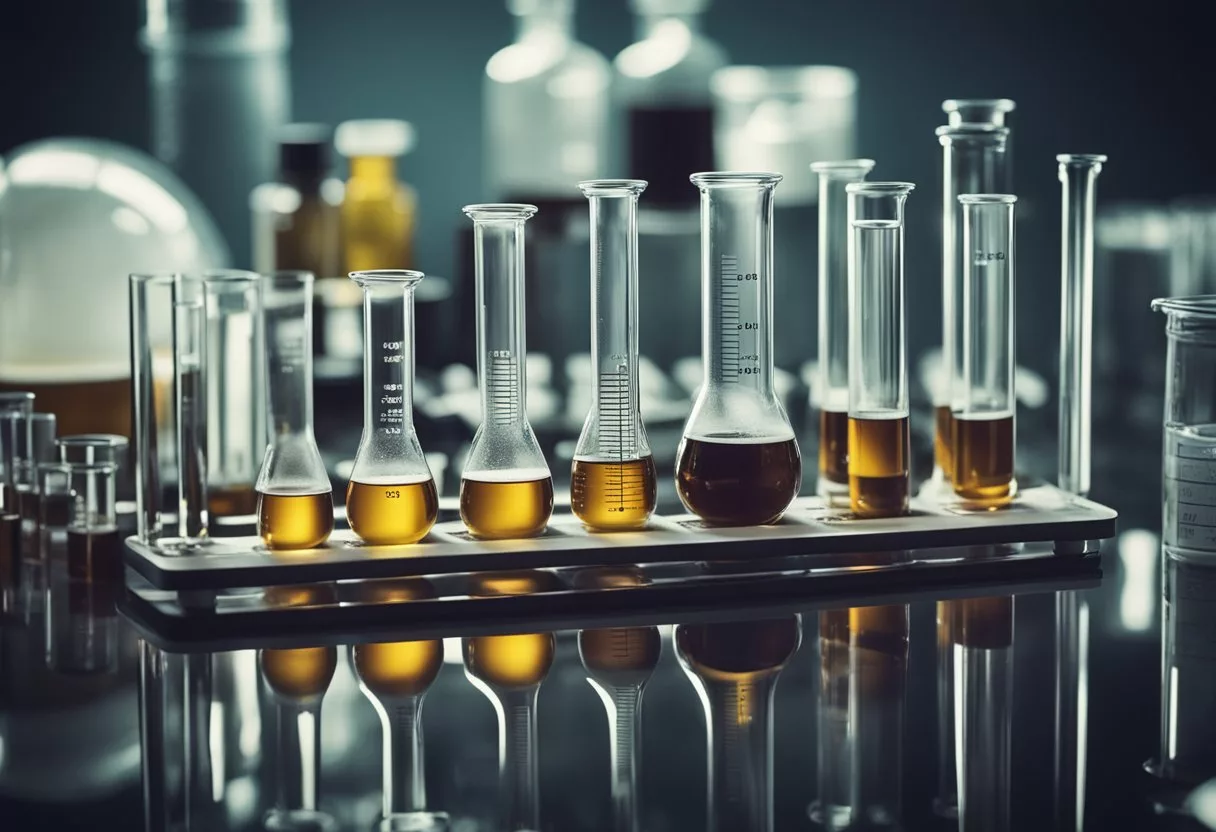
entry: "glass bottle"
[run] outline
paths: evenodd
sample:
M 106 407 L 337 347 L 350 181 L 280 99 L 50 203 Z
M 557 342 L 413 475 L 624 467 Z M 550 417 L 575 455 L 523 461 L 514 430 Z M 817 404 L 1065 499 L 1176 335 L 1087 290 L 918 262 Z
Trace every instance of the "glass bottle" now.
M 591 342 L 593 361 L 592 404 L 575 450 L 571 489 L 572 512 L 590 528 L 602 530 L 634 529 L 645 525 L 656 506 L 657 477 L 640 412 L 638 330 L 637 201 L 647 183 L 635 180 L 594 180 L 579 184 L 589 201 L 591 216 Z
M 524 295 L 524 225 L 537 212 L 535 206 L 515 204 L 466 205 L 463 212 L 474 221 L 476 275 L 478 370 L 483 419 L 475 435 L 465 463 L 460 490 L 460 514 L 471 535 L 486 539 L 533 537 L 545 531 L 554 506 L 551 473 L 528 421 L 526 409 L 526 333 Z
M 335 145 L 339 153 L 349 159 L 349 174 L 340 211 L 342 252 L 345 272 L 355 272 L 382 269 L 408 269 L 413 267 L 413 240 L 417 206 L 417 195 L 413 188 L 397 179 L 396 161 L 410 152 L 415 143 L 415 131 L 409 122 L 389 119 L 348 120 L 339 124 L 335 133 Z
M 430 531 L 438 515 L 438 493 L 414 429 L 412 395 L 414 372 L 414 291 L 425 275 L 417 271 L 384 271 L 355 272 L 349 276 L 363 291 L 364 314 L 364 430 L 351 473 L 346 496 L 347 516 L 351 529 L 370 545 L 410 544 L 419 541 Z
M 772 315 L 773 191 L 782 176 L 772 173 L 710 172 L 694 174 L 690 179 L 701 191 L 703 382 L 684 429 L 676 470 L 676 487 L 684 506 L 711 525 L 739 526 L 772 523 L 780 518 L 798 493 L 801 483 L 801 459 L 793 429 L 773 387 Z
M 268 362 L 267 381 L 269 420 L 269 441 L 257 480 L 259 534 L 270 549 L 303 550 L 323 545 L 333 529 L 332 487 L 313 433 L 312 342 L 313 274 L 306 272 L 278 272 L 265 278 L 265 348 Z

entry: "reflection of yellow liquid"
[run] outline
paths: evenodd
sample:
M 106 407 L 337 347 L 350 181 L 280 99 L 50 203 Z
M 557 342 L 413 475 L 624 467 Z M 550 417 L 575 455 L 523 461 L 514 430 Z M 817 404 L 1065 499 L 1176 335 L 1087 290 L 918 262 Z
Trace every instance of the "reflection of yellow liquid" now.
M 504 688 L 528 687 L 540 683 L 546 676 L 552 663 L 555 650 L 555 636 L 550 633 L 471 637 L 464 640 L 465 663 L 471 674 L 492 686 Z
M 641 459 L 622 462 L 604 462 L 577 460 L 573 463 L 571 487 L 571 508 L 573 513 L 590 528 L 605 530 L 624 530 L 644 527 L 654 510 L 656 501 L 657 479 L 653 458 L 649 455 Z
M 323 493 L 301 494 L 276 494 L 258 493 L 258 530 L 266 545 L 271 549 L 292 550 L 316 548 L 325 542 L 332 532 L 334 520 L 331 494 L 327 491 Z
M 261 652 L 260 661 L 263 676 L 270 687 L 276 694 L 287 699 L 305 699 L 323 695 L 328 688 L 336 668 L 336 649 L 332 647 L 307 647 L 286 649 L 266 649 Z
M 579 647 L 583 663 L 589 671 L 606 673 L 651 671 L 657 665 L 661 651 L 661 642 L 657 627 L 636 627 L 632 628 L 611 628 L 584 630 L 579 633 Z
M 434 480 L 428 479 L 422 482 L 390 484 L 380 483 L 373 484 L 351 481 L 348 486 L 346 498 L 347 519 L 352 530 L 368 544 L 377 545 L 411 544 L 423 539 L 433 526 L 438 515 L 438 497 Z
M 542 533 L 546 528 L 553 509 L 553 490 L 551 477 L 521 481 L 489 481 L 466 478 L 462 479 L 460 490 L 460 517 L 473 537 L 487 539 L 505 539 L 533 537 Z
M 436 640 L 426 640 L 389 643 L 377 643 L 356 645 L 353 650 L 355 669 L 360 680 L 371 692 L 383 697 L 418 695 L 425 692 L 433 682 L 442 665 L 443 659 L 442 641 Z
M 252 485 L 234 485 L 232 486 L 208 487 L 207 499 L 209 516 L 216 517 L 248 516 L 256 513 L 258 496 Z

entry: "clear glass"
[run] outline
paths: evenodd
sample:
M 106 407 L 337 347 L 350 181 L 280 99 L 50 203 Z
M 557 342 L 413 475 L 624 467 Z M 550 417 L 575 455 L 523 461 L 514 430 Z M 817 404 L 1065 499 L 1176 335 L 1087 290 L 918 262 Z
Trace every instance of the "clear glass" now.
M 777 619 L 676 626 L 673 641 L 679 662 L 695 688 L 705 711 L 709 786 L 706 829 L 715 832 L 746 830 L 769 832 L 774 828 L 772 805 L 772 698 L 781 671 L 801 644 L 801 623 L 797 614 Z
M 34 393 L 22 392 L 0 392 L 0 486 L 14 487 L 16 483 L 16 469 L 18 448 L 28 445 L 28 439 L 18 435 L 28 430 L 28 419 L 33 410 L 35 398 Z M 4 500 L 4 495 L 0 494 L 0 500 Z M 13 494 L 10 499 L 16 499 Z M 0 501 L 0 506 L 6 504 Z
M 685 507 L 709 524 L 738 526 L 777 522 L 798 493 L 801 483 L 801 457 L 792 427 L 773 387 L 772 267 L 773 251 L 773 193 L 782 176 L 776 173 L 710 172 L 693 174 L 691 180 L 701 192 L 701 253 L 703 382 L 683 431 L 676 471 L 676 488 Z
M 952 422 L 953 388 L 963 389 L 962 344 L 962 317 L 958 309 L 963 294 L 964 256 L 961 244 L 962 209 L 957 197 L 962 194 L 1010 193 L 1010 170 L 1008 162 L 1009 128 L 994 125 L 965 123 L 939 127 L 936 132 L 943 151 L 942 277 L 942 350 L 941 369 L 931 394 L 935 410 L 935 464 L 932 483 L 938 485 L 948 482 L 954 468 L 951 452 L 953 431 Z
M 414 230 L 417 206 L 417 196 L 414 189 L 398 180 L 396 168 L 398 159 L 408 153 L 414 144 L 414 130 L 409 122 L 385 119 L 343 121 L 335 131 L 335 145 L 338 151 L 349 160 L 349 174 L 340 211 L 342 246 L 345 270 L 349 272 L 412 268 Z
M 637 202 L 647 183 L 635 180 L 594 180 L 579 184 L 590 205 L 591 297 L 592 403 L 576 446 L 572 472 L 571 497 L 572 510 L 588 527 L 601 530 L 643 528 L 656 507 L 657 476 L 640 411 L 638 331 L 638 253 Z
M 1163 578 L 1161 714 L 1160 749 L 1156 763 L 1158 774 L 1175 782 L 1196 785 L 1211 777 L 1216 765 L 1216 722 L 1211 717 L 1216 688 L 1216 674 L 1213 670 L 1210 631 L 1212 601 L 1216 596 L 1216 561 L 1209 553 L 1166 546 L 1164 555 Z
M 537 212 L 535 206 L 515 204 L 466 205 L 463 212 L 474 221 L 479 386 L 481 392 L 482 418 L 466 460 L 460 488 L 460 516 L 473 536 L 486 539 L 531 537 L 544 533 L 553 509 L 553 491 L 550 471 L 528 420 L 526 402 L 526 354 L 524 225 Z
M 37 470 L 41 464 L 55 461 L 57 455 L 55 443 L 56 439 L 57 419 L 54 413 L 33 412 L 24 417 L 25 429 L 17 428 L 16 434 L 17 444 L 12 459 L 14 474 L 14 487 L 23 522 L 31 528 L 36 521 L 38 510 Z
M 1108 157 L 1094 154 L 1062 154 L 1057 157 L 1062 193 L 1061 322 L 1059 414 L 1059 465 L 1058 484 L 1063 490 L 1082 496 L 1087 494 L 1090 486 L 1093 296 L 1094 228 L 1096 181 Z
M 935 603 L 936 622 L 936 690 L 937 720 L 937 791 L 933 801 L 933 811 L 936 816 L 952 820 L 958 820 L 958 791 L 955 741 L 955 712 L 954 629 L 955 607 L 952 601 L 940 600 Z
M 858 517 L 886 517 L 906 514 L 909 506 L 910 450 L 903 246 L 905 201 L 915 186 L 901 181 L 847 184 L 850 237 L 848 260 L 850 325 L 849 348 L 848 460 L 851 511 Z
M 816 721 L 818 733 L 817 754 L 817 796 L 810 809 L 811 819 L 830 832 L 848 828 L 852 819 L 853 748 L 849 735 L 850 702 L 849 609 L 823 611 L 818 614 L 819 682 L 816 704 Z
M 966 504 L 979 508 L 995 508 L 1009 504 L 1017 491 L 1014 475 L 1016 422 L 1014 320 L 1015 290 L 1014 195 L 959 195 L 964 211 L 961 246 L 965 252 L 963 290 L 959 313 L 963 316 L 962 334 L 963 388 L 952 398 L 952 481 L 955 494 Z
M 265 347 L 268 363 L 267 373 L 270 437 L 257 480 L 259 534 L 270 549 L 305 550 L 324 545 L 333 529 L 334 517 L 330 481 L 313 433 L 312 334 L 313 274 L 306 272 L 279 272 L 265 278 Z
M 17 444 L 17 432 L 26 428 L 28 415 L 32 412 L 34 394 L 26 392 L 0 393 L 0 614 L 15 614 L 21 555 L 21 516 L 13 481 L 14 465 L 13 457 Z
M 1009 99 L 947 99 L 942 104 L 942 109 L 947 115 L 948 125 L 952 127 L 967 125 L 989 125 L 999 127 L 1005 127 L 1007 114 L 1016 109 L 1016 103 Z
M 568 199 L 575 183 L 607 174 L 611 72 L 605 56 L 573 38 L 574 0 L 508 0 L 507 6 L 516 19 L 516 41 L 495 53 L 486 64 L 483 94 L 485 153 L 491 194 L 497 199 L 526 200 Z
M 848 252 L 851 232 L 848 220 L 847 184 L 863 181 L 875 166 L 875 161 L 867 159 L 811 163 L 810 170 L 819 177 L 818 254 L 818 371 L 814 400 L 819 410 L 819 461 L 817 494 L 835 505 L 848 500 L 849 318 L 848 291 Z

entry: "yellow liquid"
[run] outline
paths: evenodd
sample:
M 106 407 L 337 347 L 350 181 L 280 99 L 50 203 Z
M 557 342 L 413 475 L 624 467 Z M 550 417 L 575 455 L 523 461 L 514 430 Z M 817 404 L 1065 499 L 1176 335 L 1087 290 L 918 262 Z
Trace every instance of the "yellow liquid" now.
M 935 432 L 934 443 L 935 465 L 941 472 L 947 482 L 951 482 L 954 472 L 953 445 L 953 415 L 949 405 L 935 407 L 934 413 L 935 421 Z
M 574 515 L 590 528 L 603 530 L 622 530 L 643 528 L 656 507 L 657 477 L 653 457 L 647 456 L 641 459 L 622 462 L 600 462 L 577 460 L 573 463 L 571 487 L 571 508 Z
M 907 417 L 886 419 L 849 418 L 849 467 L 850 507 L 855 516 L 870 518 L 901 516 L 908 513 L 910 492 L 909 468 L 910 450 L 909 421 Z
M 326 542 L 333 530 L 334 519 L 331 492 L 307 494 L 274 494 L 258 493 L 258 531 L 268 548 L 279 550 L 296 550 L 316 548 Z
M 382 269 L 413 269 L 412 243 L 416 202 L 414 191 L 396 180 L 394 157 L 353 157 L 350 161 L 351 176 L 347 182 L 341 207 L 341 221 L 343 253 L 346 272 Z
M 1012 501 L 1016 488 L 1014 481 L 1014 416 L 994 419 L 970 419 L 955 417 L 952 421 L 953 437 L 954 491 L 963 501 L 977 508 L 995 508 L 1007 505 Z
M 553 509 L 553 495 L 552 478 L 545 478 L 524 481 L 490 481 L 462 478 L 460 490 L 460 516 L 472 536 L 484 539 L 505 539 L 534 537 L 545 531 Z
M 209 487 L 207 496 L 208 512 L 211 517 L 247 516 L 256 513 L 257 509 L 258 494 L 252 485 L 236 485 L 238 486 Z
M 438 497 L 434 480 L 428 479 L 422 482 L 398 484 L 350 482 L 346 494 L 347 519 L 352 530 L 367 543 L 373 545 L 413 544 L 423 539 L 433 526 L 438 515 Z
M 353 650 L 355 670 L 362 683 L 373 693 L 385 697 L 421 695 L 428 689 L 436 677 L 443 663 L 442 641 L 437 640 L 427 640 L 390 643 L 357 644 Z
M 525 634 L 475 637 L 464 639 L 465 664 L 472 675 L 492 686 L 502 688 L 522 688 L 538 684 L 545 678 L 553 661 L 555 650 L 555 636 L 550 633 Z
M 336 650 L 333 646 L 283 649 L 264 649 L 260 655 L 261 670 L 266 682 L 275 693 L 286 699 L 306 699 L 323 695 L 328 688 L 336 668 L 337 658 Z

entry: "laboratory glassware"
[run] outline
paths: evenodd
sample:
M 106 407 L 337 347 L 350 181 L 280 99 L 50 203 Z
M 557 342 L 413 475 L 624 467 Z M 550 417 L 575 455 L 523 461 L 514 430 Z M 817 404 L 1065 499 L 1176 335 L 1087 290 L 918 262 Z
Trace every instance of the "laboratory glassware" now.
M 57 421 L 54 413 L 32 412 L 24 417 L 24 429 L 18 427 L 16 433 L 16 450 L 12 457 L 14 489 L 23 522 L 30 528 L 36 523 L 38 512 L 38 496 L 37 469 L 40 464 L 54 461 L 56 454 L 55 448 Z M 27 553 L 28 560 L 34 553 Z
M 267 384 L 270 436 L 256 484 L 259 534 L 270 549 L 310 549 L 322 545 L 333 531 L 334 517 L 330 481 L 313 433 L 312 344 L 313 275 L 308 272 L 279 272 L 265 277 L 265 349 L 268 361 Z
M 1062 154 L 1057 156 L 1059 179 L 1062 185 L 1061 328 L 1059 384 L 1059 488 L 1084 497 L 1089 492 L 1091 468 L 1091 437 L 1094 222 L 1096 181 L 1108 157 L 1098 154 Z
M 438 492 L 415 431 L 413 419 L 413 391 L 415 344 L 414 321 L 414 291 L 424 278 L 422 272 L 383 270 L 351 273 L 350 277 L 363 291 L 364 322 L 364 430 L 352 469 L 346 496 L 347 516 L 351 529 L 370 545 L 411 544 L 423 539 L 434 524 L 438 513 Z
M 848 183 L 850 239 L 848 258 L 850 323 L 849 328 L 849 383 L 848 462 L 851 511 L 858 517 L 886 517 L 907 514 L 910 494 L 910 446 L 905 319 L 903 238 L 905 201 L 915 185 L 898 182 Z
M 957 197 L 963 207 L 962 248 L 965 253 L 961 307 L 955 311 L 963 317 L 961 350 L 963 372 L 960 389 L 952 393 L 952 481 L 955 494 L 966 505 L 977 508 L 994 508 L 1006 505 L 1016 496 L 1017 484 L 1014 477 L 1016 400 L 1014 386 L 1015 354 L 1014 305 L 1015 294 L 1014 195 L 964 194 Z
M 592 402 L 575 450 L 571 486 L 571 511 L 588 526 L 602 531 L 644 527 L 655 508 L 658 478 L 640 413 L 638 327 L 637 202 L 647 183 L 636 180 L 592 180 L 579 184 L 590 204 L 591 298 Z
M 934 471 L 931 482 L 935 487 L 947 483 L 954 470 L 951 454 L 953 430 L 952 415 L 956 387 L 963 389 L 961 316 L 958 309 L 963 293 L 962 207 L 958 200 L 960 194 L 993 193 L 1010 193 L 1008 150 L 1010 130 L 1002 125 L 963 123 L 939 127 L 936 133 L 943 152 L 942 277 L 942 348 L 941 369 L 931 394 L 935 412 Z
M 958 819 L 958 792 L 955 740 L 954 619 L 954 607 L 950 601 L 940 600 L 935 603 L 936 664 L 937 750 L 938 754 L 937 793 L 933 801 L 933 814 L 948 819 Z
M 1169 237 L 1169 289 L 1161 294 L 1176 296 L 1185 296 L 1211 293 L 1216 290 L 1216 232 L 1216 201 L 1210 196 L 1192 196 L 1173 200 L 1168 207 Z
M 863 181 L 876 165 L 872 159 L 813 162 L 809 169 L 819 176 L 818 257 L 818 375 L 815 397 L 819 412 L 819 442 L 818 495 L 833 504 L 848 502 L 849 325 L 848 282 L 848 253 L 851 235 L 848 219 L 848 196 L 845 189 L 849 183 Z
M 948 126 L 953 127 L 968 125 L 989 125 L 997 127 L 1006 127 L 1007 114 L 1015 110 L 1017 104 L 1009 99 L 1001 98 L 999 99 L 948 99 L 942 102 L 942 109 L 947 115 Z
M 396 160 L 410 152 L 415 142 L 414 128 L 409 122 L 389 119 L 349 120 L 339 124 L 335 133 L 335 145 L 339 153 L 349 160 L 349 171 L 340 211 L 344 271 L 353 272 L 390 268 L 408 269 L 413 267 L 413 243 L 417 198 L 414 189 L 397 179 Z
M 527 202 L 570 202 L 571 188 L 578 181 L 607 175 L 611 72 L 607 61 L 599 52 L 575 39 L 573 28 L 575 0 L 508 0 L 507 7 L 516 20 L 516 41 L 495 53 L 486 64 L 483 93 L 485 161 L 493 199 Z
M 801 459 L 794 431 L 774 389 L 772 312 L 773 192 L 782 175 L 774 173 L 710 172 L 692 174 L 691 180 L 701 192 L 701 250 L 703 382 L 683 432 L 675 475 L 677 490 L 684 505 L 708 524 L 740 526 L 776 522 L 797 495 L 801 484 Z
M 705 710 L 709 785 L 706 829 L 716 832 L 730 830 L 769 832 L 773 829 L 772 794 L 772 699 L 780 673 L 801 644 L 801 627 L 799 615 L 767 620 L 678 625 L 672 639 L 680 663 L 698 693 Z
M 464 663 L 467 677 L 495 706 L 499 723 L 498 741 L 500 790 L 502 817 L 495 827 L 510 832 L 537 832 L 541 829 L 538 784 L 536 703 L 539 690 L 553 663 L 557 641 L 553 633 L 517 633 L 463 638 Z M 538 572 L 507 572 L 498 574 L 486 573 L 476 576 L 476 584 L 470 594 L 479 597 L 527 594 L 552 588 L 549 575 Z
M 537 212 L 535 206 L 518 204 L 482 204 L 466 206 L 462 211 L 474 221 L 476 273 L 478 372 L 483 417 L 467 456 L 460 486 L 460 516 L 473 536 L 487 539 L 532 537 L 545 531 L 553 508 L 552 477 L 526 414 L 526 333 L 524 297 L 524 225 Z
M 818 642 L 819 684 L 816 705 L 816 721 L 818 733 L 817 754 L 817 793 L 809 813 L 812 820 L 830 832 L 848 828 L 852 815 L 852 780 L 853 750 L 849 737 L 850 693 L 849 609 L 821 611 L 818 616 Z
M 40 410 L 56 414 L 61 432 L 71 434 L 95 431 L 127 435 L 131 429 L 131 384 L 124 283 L 130 271 L 198 272 L 225 266 L 229 253 L 203 205 L 171 171 L 142 151 L 97 139 L 47 139 L 24 145 L 5 154 L 5 186 L 0 195 L 0 391 L 29 391 L 37 394 Z
M 693 172 L 714 169 L 714 103 L 711 88 L 712 73 L 728 64 L 724 49 L 701 32 L 700 19 L 710 0 L 630 0 L 637 20 L 637 41 L 621 51 L 614 60 L 616 97 L 625 114 L 623 127 L 627 134 L 621 138 L 627 176 L 650 182 L 647 203 L 662 208 L 692 207 L 696 195 L 687 189 L 684 178 Z
M 17 432 L 27 430 L 27 417 L 32 411 L 35 396 L 28 392 L 0 392 L 0 614 L 10 614 L 16 611 L 16 592 L 19 585 L 22 536 L 20 508 L 14 484 L 15 455 L 17 444 Z
M 350 648 L 351 664 L 360 688 L 376 710 L 381 722 L 383 742 L 382 766 L 383 800 L 380 830 L 384 831 L 442 829 L 447 815 L 427 812 L 424 770 L 421 712 L 425 696 L 443 664 L 443 642 L 437 639 L 356 644 Z M 424 579 L 394 579 L 365 583 L 359 589 L 361 602 L 382 604 L 402 603 L 435 597 L 435 589 Z

